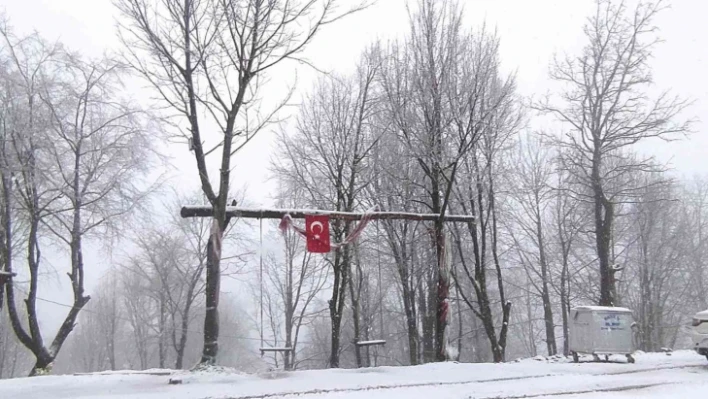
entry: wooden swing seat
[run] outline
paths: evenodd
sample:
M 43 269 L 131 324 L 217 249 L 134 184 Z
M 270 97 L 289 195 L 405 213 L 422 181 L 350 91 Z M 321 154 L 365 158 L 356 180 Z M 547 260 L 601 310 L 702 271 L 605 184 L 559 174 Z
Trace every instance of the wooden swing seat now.
M 386 344 L 386 340 L 372 340 L 368 341 L 359 341 L 355 342 L 356 345 L 361 347 L 372 346 L 377 346 L 384 345 Z
M 267 352 L 292 352 L 293 350 L 292 348 L 288 347 L 261 347 L 260 350 L 261 354 L 263 354 Z

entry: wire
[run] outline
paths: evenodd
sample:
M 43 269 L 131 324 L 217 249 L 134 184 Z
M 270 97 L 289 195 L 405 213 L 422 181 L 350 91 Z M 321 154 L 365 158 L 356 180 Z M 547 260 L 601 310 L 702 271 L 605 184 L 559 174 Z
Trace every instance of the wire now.
M 259 274 L 260 296 L 260 302 L 259 306 L 260 314 L 260 347 L 263 348 L 264 342 L 264 326 L 263 328 L 264 321 L 263 298 L 263 236 L 262 232 L 263 228 L 262 226 L 263 222 L 261 221 L 264 219 L 259 219 L 260 224 L 259 237 L 260 241 L 259 243 L 260 247 L 259 252 L 259 265 L 260 269 Z M 261 356 L 263 356 L 263 352 L 261 352 Z
M 184 331 L 182 332 L 202 335 L 203 331 L 184 329 L 176 327 L 168 327 L 156 336 L 158 337 L 170 331 Z M 262 337 L 253 337 L 233 335 L 224 334 L 220 334 L 220 337 L 229 338 L 237 340 L 256 341 L 262 341 Z M 36 297 L 37 300 L 48 303 L 67 308 L 74 308 L 74 306 L 39 297 Z M 105 316 L 104 313 L 89 309 L 84 308 L 80 311 L 88 313 Z M 128 323 L 132 323 L 135 321 L 128 318 L 121 317 L 116 315 L 114 318 Z M 388 336 L 407 334 L 407 331 L 397 331 L 388 333 Z M 519 321 L 520 322 L 508 323 L 510 327 L 530 322 L 529 320 Z M 297 344 L 306 344 L 315 345 L 320 343 L 309 341 L 302 341 L 298 340 Z M 485 328 L 481 327 L 480 328 L 469 330 L 461 336 L 465 336 L 476 331 L 482 330 Z M 14 287 L 25 294 L 29 294 L 27 291 L 15 285 Z M 539 321 L 544 319 L 533 319 L 533 321 Z M 501 326 L 495 326 L 498 330 Z M 454 343 L 455 339 L 452 340 Z M 459 339 L 460 337 L 455 338 Z
M 383 292 L 382 283 L 383 285 L 381 263 L 379 245 L 381 241 L 379 225 L 379 221 L 376 220 L 376 250 L 378 273 L 379 299 L 382 303 L 379 305 L 380 329 L 380 335 L 385 336 L 386 334 L 384 329 L 383 302 Z
M 175 331 L 181 331 L 194 334 L 202 335 L 203 331 L 187 329 L 183 329 L 180 327 L 168 327 L 158 335 L 158 337 L 168 332 Z M 219 337 L 229 338 L 237 340 L 260 341 L 260 337 L 253 337 L 233 335 L 224 334 L 220 334 Z M 75 305 L 70 305 L 47 299 L 39 297 L 36 297 L 37 300 L 44 302 L 71 309 L 75 308 Z M 85 308 L 80 309 L 84 312 L 103 316 L 107 315 L 104 313 Z M 128 323 L 132 323 L 136 320 L 133 320 L 116 315 L 117 316 L 111 316 L 118 320 L 120 320 Z M 17 286 L 13 287 L 27 295 L 29 295 L 27 291 Z M 298 344 L 315 344 L 314 342 L 304 341 L 298 341 Z

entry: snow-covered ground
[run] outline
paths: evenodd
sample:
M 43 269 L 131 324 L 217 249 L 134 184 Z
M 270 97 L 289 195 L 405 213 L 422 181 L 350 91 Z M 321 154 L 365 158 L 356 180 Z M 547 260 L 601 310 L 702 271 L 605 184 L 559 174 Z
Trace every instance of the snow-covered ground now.
M 244 375 L 226 370 L 195 373 L 165 370 L 151 370 L 144 372 L 110 372 L 84 375 L 62 376 L 48 376 L 0 381 L 0 399 L 74 399 L 81 398 L 114 399 L 124 398 L 167 399 L 230 398 L 234 399 L 321 398 L 353 399 L 434 398 L 574 398 L 591 399 L 636 398 L 659 399 L 678 398 L 683 399 L 704 398 L 708 389 L 708 360 L 691 351 L 678 351 L 669 356 L 665 354 L 637 354 L 635 364 L 626 364 L 623 357 L 612 358 L 610 363 L 585 363 L 575 364 L 565 359 L 531 359 L 503 364 L 435 364 L 413 367 L 386 367 L 352 370 L 331 370 L 292 372 L 273 372 L 256 375 Z M 180 379 L 182 384 L 168 385 L 169 379 Z

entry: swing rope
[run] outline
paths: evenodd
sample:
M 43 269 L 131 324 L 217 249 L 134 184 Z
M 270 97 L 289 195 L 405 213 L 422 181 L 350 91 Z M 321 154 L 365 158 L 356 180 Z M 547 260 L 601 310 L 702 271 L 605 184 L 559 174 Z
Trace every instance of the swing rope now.
M 265 347 L 264 330 L 264 305 L 263 307 L 264 289 L 263 274 L 264 270 L 263 265 L 263 254 L 264 250 L 263 243 L 263 223 L 261 218 L 260 220 L 259 242 L 260 248 L 259 252 L 260 254 L 259 258 L 260 268 L 259 272 L 260 294 L 260 346 L 261 358 L 264 358 L 266 352 L 270 353 L 274 353 L 273 358 L 277 367 L 278 362 L 277 359 L 277 353 L 290 353 L 294 350 L 290 347 Z M 287 232 L 284 232 L 284 236 L 286 241 L 285 262 L 289 262 L 287 246 Z M 276 336 L 273 337 L 274 345 L 278 345 L 278 340 Z M 283 358 L 284 360 L 287 354 L 283 354 Z
M 383 306 L 384 302 L 383 291 L 382 272 L 381 265 L 381 260 L 380 258 L 381 254 L 380 241 L 381 243 L 380 229 L 380 225 L 378 219 L 376 222 L 376 236 L 377 234 L 376 245 L 377 262 L 378 272 L 379 296 L 379 303 L 380 333 L 382 338 L 385 337 L 384 325 Z
M 260 296 L 260 347 L 263 348 L 264 346 L 264 330 L 263 323 L 264 325 L 263 296 L 263 241 L 262 226 L 263 222 L 260 218 L 259 241 L 259 257 L 260 269 L 259 274 Z M 263 352 L 261 352 L 261 357 L 263 357 Z

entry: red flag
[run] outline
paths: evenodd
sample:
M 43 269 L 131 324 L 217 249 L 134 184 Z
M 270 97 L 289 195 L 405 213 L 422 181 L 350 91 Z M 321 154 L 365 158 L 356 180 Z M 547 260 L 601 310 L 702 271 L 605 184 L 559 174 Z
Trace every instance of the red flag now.
M 330 252 L 329 217 L 325 215 L 307 215 L 305 218 L 306 224 L 307 246 L 308 252 L 317 253 L 326 253 Z

